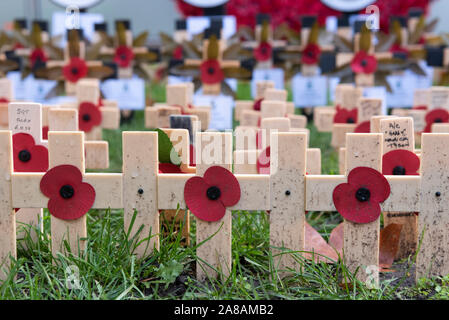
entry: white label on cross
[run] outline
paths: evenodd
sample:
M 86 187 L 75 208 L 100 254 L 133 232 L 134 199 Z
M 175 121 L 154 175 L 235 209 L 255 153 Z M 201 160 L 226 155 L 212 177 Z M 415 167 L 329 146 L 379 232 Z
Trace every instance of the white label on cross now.
M 387 103 L 388 107 L 394 108 L 401 107 L 411 107 L 413 104 L 413 94 L 410 94 L 415 91 L 416 85 L 416 77 L 408 73 L 405 73 L 401 75 L 391 75 L 386 78 L 391 87 L 393 91 L 392 93 L 388 92 L 387 95 Z
M 27 133 L 31 135 L 34 139 L 36 144 L 41 144 L 42 134 L 42 108 L 41 104 L 37 103 L 10 103 L 8 111 L 9 115 L 9 127 L 13 134 L 18 133 Z
M 253 77 L 251 83 L 251 87 L 252 97 L 254 98 L 256 95 L 256 83 L 259 81 L 263 81 L 270 80 L 274 82 L 275 84 L 275 88 L 278 89 L 284 89 L 284 72 L 282 69 L 278 68 L 274 68 L 272 69 L 255 69 L 253 72 Z
M 106 99 L 112 100 L 116 100 L 120 109 L 127 110 L 137 110 L 144 109 L 145 105 L 145 85 L 144 80 L 136 77 L 131 79 L 111 79 L 104 81 L 101 85 L 101 89 Z
M 305 77 L 297 73 L 292 80 L 292 85 L 293 99 L 295 106 L 300 107 L 322 106 L 327 104 L 327 79 L 323 76 L 319 76 Z
M 232 129 L 232 110 L 234 106 L 234 102 L 232 97 L 221 94 L 217 96 L 196 94 L 194 96 L 194 106 L 211 106 L 211 111 L 209 127 L 211 129 L 221 130 Z
M 46 102 L 46 97 L 49 92 L 56 86 L 57 82 L 52 80 L 35 79 L 32 75 L 26 79 L 26 90 L 27 94 L 25 100 L 34 102 L 38 102 L 42 103 Z

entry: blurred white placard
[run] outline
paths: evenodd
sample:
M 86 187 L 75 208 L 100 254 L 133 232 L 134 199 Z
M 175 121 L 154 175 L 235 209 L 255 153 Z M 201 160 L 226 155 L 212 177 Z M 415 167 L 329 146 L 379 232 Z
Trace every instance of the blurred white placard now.
M 296 74 L 292 80 L 292 89 L 293 101 L 296 107 L 305 107 L 322 106 L 327 105 L 327 96 L 328 92 L 327 87 L 327 77 L 319 75 L 315 76 L 303 76 L 300 74 Z
M 210 129 L 221 130 L 232 129 L 233 125 L 232 118 L 234 104 L 234 100 L 231 96 L 223 95 L 224 94 L 216 95 L 204 95 L 200 93 L 196 93 L 193 99 L 194 105 L 198 107 L 207 106 L 211 107 L 211 117 L 209 127 Z
M 284 89 L 284 73 L 283 69 L 277 68 L 273 68 L 271 69 L 254 69 L 251 84 L 251 92 L 253 99 L 256 95 L 256 83 L 259 81 L 264 81 L 269 80 L 274 82 L 276 90 L 277 89 Z
M 137 110 L 145 108 L 145 83 L 143 79 L 136 77 L 129 79 L 111 79 L 104 81 L 101 85 L 101 89 L 103 94 L 105 98 L 109 100 L 113 100 L 117 101 L 119 108 L 125 110 Z

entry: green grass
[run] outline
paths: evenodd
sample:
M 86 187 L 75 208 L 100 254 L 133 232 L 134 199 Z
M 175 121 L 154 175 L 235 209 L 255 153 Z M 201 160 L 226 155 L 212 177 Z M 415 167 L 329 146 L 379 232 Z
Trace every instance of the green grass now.
M 86 240 L 86 248 L 81 257 L 63 256 L 52 257 L 50 249 L 50 215 L 44 211 L 44 232 L 39 234 L 39 241 L 33 242 L 29 234 L 19 241 L 17 260 L 13 261 L 9 275 L 0 287 L 0 299 L 244 299 L 403 299 L 408 298 L 449 299 L 449 278 L 422 279 L 416 286 L 405 287 L 393 285 L 390 280 L 381 282 L 379 289 L 370 289 L 356 279 L 341 262 L 333 265 L 319 264 L 304 260 L 299 253 L 290 253 L 302 266 L 301 271 L 292 271 L 290 277 L 281 279 L 276 272 L 269 244 L 269 218 L 265 212 L 233 212 L 232 241 L 232 270 L 229 278 L 224 281 L 210 279 L 205 282 L 198 282 L 195 278 L 197 244 L 195 237 L 195 223 L 193 218 L 190 235 L 192 243 L 187 247 L 182 245 L 182 237 L 173 224 L 168 225 L 168 237 L 161 237 L 160 250 L 139 260 L 133 253 L 136 243 L 135 239 L 130 238 L 123 226 L 123 210 L 91 210 L 87 216 L 88 236 Z M 121 130 L 144 130 L 143 112 L 137 112 L 133 120 L 116 131 L 105 131 L 104 136 L 110 146 L 110 172 L 120 172 L 122 163 L 121 146 Z M 330 134 L 318 134 L 313 125 L 309 125 L 311 135 L 310 146 L 321 148 L 323 173 L 338 173 L 338 161 L 336 153 L 330 148 Z M 311 212 L 307 214 L 307 221 L 327 239 L 332 229 L 342 221 L 338 213 Z M 239 97 L 248 97 L 248 86 L 239 86 Z M 152 93 L 162 101 L 160 88 L 153 89 Z M 67 279 L 72 284 L 68 286 Z

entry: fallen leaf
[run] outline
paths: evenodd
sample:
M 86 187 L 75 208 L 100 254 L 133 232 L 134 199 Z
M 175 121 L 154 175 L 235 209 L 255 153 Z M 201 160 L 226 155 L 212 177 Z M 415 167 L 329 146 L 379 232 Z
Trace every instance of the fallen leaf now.
M 338 256 L 336 252 L 313 227 L 306 223 L 305 228 L 305 251 L 307 251 L 304 257 L 310 260 L 314 257 L 315 262 L 321 262 L 332 263 L 338 260 Z
M 395 224 L 390 224 L 380 231 L 379 252 L 379 264 L 380 268 L 384 269 L 388 269 L 392 266 L 395 257 L 399 248 L 399 243 L 400 233 L 402 229 L 402 224 Z

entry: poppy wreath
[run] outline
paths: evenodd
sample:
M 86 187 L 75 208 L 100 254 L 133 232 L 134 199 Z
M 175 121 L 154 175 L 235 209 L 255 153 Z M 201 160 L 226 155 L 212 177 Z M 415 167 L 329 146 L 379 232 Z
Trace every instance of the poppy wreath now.
M 449 121 L 449 113 L 447 110 L 443 109 L 439 108 L 441 109 L 435 109 L 427 113 L 425 117 L 426 125 L 423 131 L 423 132 L 428 133 L 430 133 L 432 124 L 437 123 L 448 123 Z
M 418 156 L 414 153 L 407 150 L 399 149 L 397 150 L 393 150 L 383 155 L 382 162 L 382 173 L 385 175 L 418 175 L 418 171 L 420 167 L 420 160 Z
M 130 66 L 134 58 L 134 53 L 132 49 L 124 45 L 122 45 L 117 47 L 115 51 L 114 62 L 118 64 L 120 68 L 126 68 Z
M 48 61 L 48 58 L 44 50 L 39 48 L 32 50 L 30 57 L 31 67 L 32 69 Z
M 102 120 L 102 116 L 100 108 L 94 104 L 90 102 L 82 102 L 79 107 L 79 116 L 78 114 L 79 122 L 79 129 L 85 132 L 90 132 L 94 126 L 99 126 Z
M 47 207 L 51 215 L 62 220 L 74 220 L 83 217 L 92 207 L 94 203 L 96 195 L 95 189 L 89 184 L 82 181 L 82 173 L 77 167 L 70 165 L 60 165 L 49 170 L 42 178 L 40 182 L 40 190 L 49 199 Z
M 14 171 L 19 172 L 44 172 L 48 170 L 49 164 L 48 152 L 47 148 L 41 145 L 36 145 L 34 138 L 30 134 L 24 133 L 17 133 L 12 136 L 13 144 L 13 155 Z
M 302 53 L 301 60 L 302 63 L 308 65 L 313 65 L 318 64 L 321 53 L 320 47 L 316 44 L 310 43 L 304 49 Z
M 343 108 L 337 105 L 336 108 L 336 112 L 333 121 L 335 123 L 357 123 L 357 116 L 358 112 L 357 108 L 351 109 L 351 110 Z
M 272 57 L 272 47 L 269 43 L 265 41 L 266 42 L 261 42 L 258 46 L 254 51 L 254 56 L 256 60 L 260 62 L 264 62 L 270 60 Z
M 354 57 L 351 62 L 351 68 L 354 73 L 359 74 L 370 74 L 374 73 L 377 69 L 377 60 L 375 56 L 374 55 L 370 55 L 365 51 L 359 51 Z
M 83 78 L 87 75 L 88 71 L 88 67 L 86 63 L 83 59 L 76 57 L 72 57 L 69 62 L 69 63 L 64 66 L 63 69 L 63 74 L 65 79 L 70 82 L 75 83 L 82 78 Z
M 189 210 L 200 220 L 212 222 L 221 220 L 226 213 L 226 208 L 234 205 L 238 203 L 241 195 L 241 191 L 239 183 L 235 176 L 228 170 L 219 166 L 213 166 L 206 170 L 203 177 L 196 176 L 189 179 L 186 183 L 184 189 L 184 199 Z
M 221 71 L 220 63 L 215 59 L 210 59 L 201 63 L 200 69 L 201 77 L 201 81 L 206 84 L 214 84 L 221 83 L 224 79 L 224 74 L 222 70 Z
M 354 133 L 370 133 L 370 121 L 364 121 L 357 125 L 358 126 L 354 129 Z
M 381 211 L 380 203 L 384 202 L 390 196 L 390 186 L 386 178 L 378 171 L 368 167 L 357 167 L 350 171 L 346 183 L 339 184 L 333 191 L 333 202 L 337 211 L 347 220 L 356 223 L 369 223 L 374 221 L 379 218 Z

